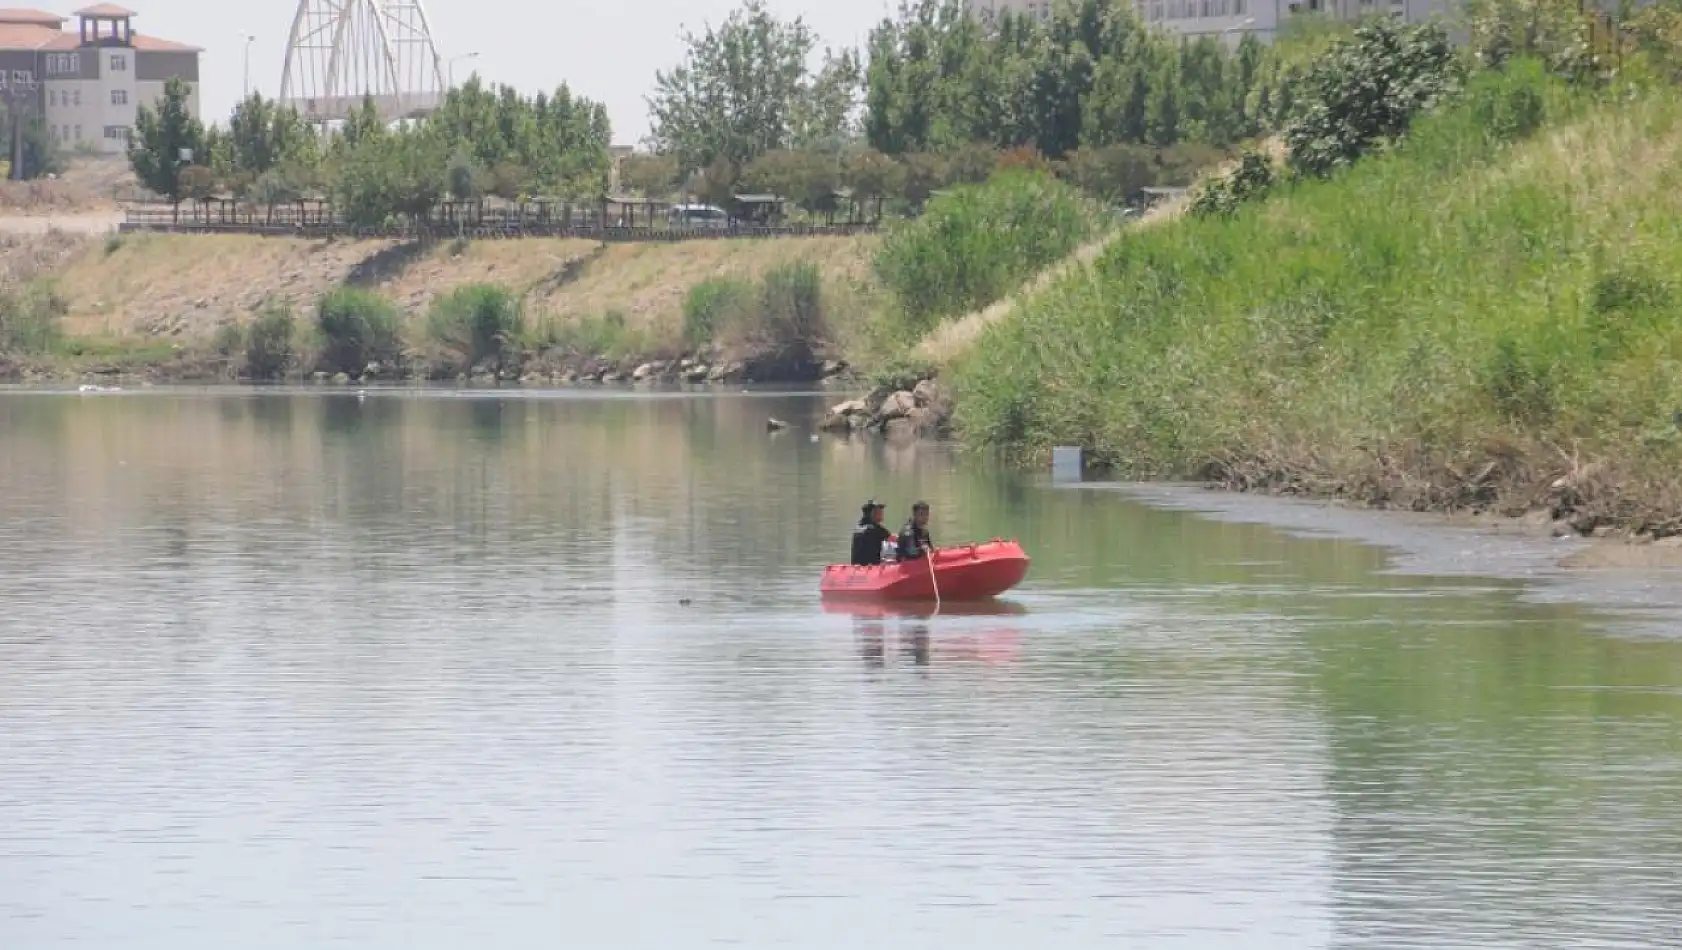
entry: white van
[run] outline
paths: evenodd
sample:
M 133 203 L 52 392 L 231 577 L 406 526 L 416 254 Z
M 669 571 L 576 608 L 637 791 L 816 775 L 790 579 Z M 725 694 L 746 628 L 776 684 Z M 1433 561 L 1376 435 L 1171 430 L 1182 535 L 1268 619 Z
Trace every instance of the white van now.
M 724 229 L 730 226 L 730 216 L 723 210 L 714 206 L 701 204 L 682 204 L 672 206 L 667 213 L 669 226 L 681 228 L 709 228 Z

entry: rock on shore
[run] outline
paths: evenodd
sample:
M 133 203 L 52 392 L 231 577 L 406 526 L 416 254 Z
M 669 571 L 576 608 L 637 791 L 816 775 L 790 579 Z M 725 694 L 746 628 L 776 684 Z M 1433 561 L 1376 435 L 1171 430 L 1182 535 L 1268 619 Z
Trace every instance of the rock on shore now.
M 879 389 L 862 398 L 845 401 L 832 407 L 820 425 L 822 430 L 834 433 L 849 433 L 857 431 L 880 433 L 892 439 L 927 438 L 941 437 L 948 434 L 952 412 L 952 401 L 949 391 L 933 377 L 921 380 L 910 390 Z

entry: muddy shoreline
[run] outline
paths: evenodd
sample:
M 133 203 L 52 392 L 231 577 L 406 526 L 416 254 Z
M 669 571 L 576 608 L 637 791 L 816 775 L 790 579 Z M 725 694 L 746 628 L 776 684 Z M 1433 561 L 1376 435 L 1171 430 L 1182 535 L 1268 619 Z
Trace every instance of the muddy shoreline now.
M 1373 508 L 1346 501 L 1238 492 L 1197 484 L 1087 481 L 1056 486 L 1061 489 L 1112 493 L 1152 507 L 1190 512 L 1217 521 L 1263 525 L 1293 536 L 1340 539 L 1383 549 L 1390 555 L 1388 572 L 1419 576 L 1478 578 L 1515 584 L 1522 599 L 1547 603 L 1566 603 L 1610 613 L 1647 633 L 1682 637 L 1682 539 L 1558 534 L 1552 520 L 1536 516 L 1476 515 Z
M 692 384 L 838 384 L 857 380 L 846 361 L 777 351 L 679 356 L 654 355 L 614 358 L 563 353 L 525 352 L 464 369 L 439 361 L 415 357 L 396 366 L 371 363 L 356 375 L 315 370 L 294 370 L 276 379 L 255 379 L 242 372 L 243 358 L 199 348 L 180 347 L 160 355 L 140 349 L 97 356 L 44 357 L 0 355 L 0 382 L 28 385 L 73 383 L 174 385 L 243 385 L 277 383 L 334 385 L 407 384 L 465 382 L 481 385 L 510 384 L 566 385 L 631 383 Z

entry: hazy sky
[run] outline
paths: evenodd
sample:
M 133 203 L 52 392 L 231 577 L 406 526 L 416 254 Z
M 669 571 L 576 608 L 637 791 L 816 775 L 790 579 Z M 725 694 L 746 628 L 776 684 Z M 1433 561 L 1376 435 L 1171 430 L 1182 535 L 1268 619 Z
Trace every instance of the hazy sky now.
M 488 81 L 506 83 L 527 92 L 552 88 L 564 80 L 576 91 L 606 104 L 612 117 L 615 144 L 634 144 L 649 131 L 644 97 L 652 88 L 654 71 L 675 65 L 681 54 L 680 29 L 722 20 L 738 3 L 733 0 L 423 0 L 443 58 L 478 51 L 479 57 L 454 64 L 457 82 L 476 70 Z M 137 12 L 136 31 L 204 47 L 201 68 L 203 118 L 223 120 L 241 95 L 243 79 L 243 30 L 256 36 L 250 55 L 251 86 L 269 97 L 277 94 L 295 0 L 122 0 Z M 768 6 L 782 16 L 804 16 L 825 44 L 861 46 L 869 29 L 891 10 L 887 0 L 836 3 L 817 0 L 768 0 Z M 43 6 L 64 16 L 85 4 Z M 27 6 L 25 0 L 0 0 L 0 6 Z

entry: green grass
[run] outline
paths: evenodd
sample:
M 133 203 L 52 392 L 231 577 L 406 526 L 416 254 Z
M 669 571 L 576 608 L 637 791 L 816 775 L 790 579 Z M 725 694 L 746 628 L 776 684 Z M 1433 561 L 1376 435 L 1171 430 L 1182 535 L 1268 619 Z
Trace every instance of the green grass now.
M 524 336 L 524 320 L 520 298 L 506 288 L 492 284 L 475 284 L 464 286 L 433 299 L 425 323 L 428 340 L 440 348 L 443 357 L 455 372 L 465 372 L 488 361 L 499 363 L 518 347 Z
M 720 276 L 705 279 L 691 287 L 684 299 L 682 332 L 685 342 L 692 347 L 712 343 L 719 333 L 733 324 L 744 320 L 754 307 L 754 285 L 744 278 L 733 276 Z
M 245 370 L 248 377 L 255 380 L 283 379 L 296 362 L 297 323 L 292 312 L 286 305 L 274 304 L 263 308 L 245 332 Z
M 1211 477 L 1234 485 L 1340 494 L 1417 507 L 1499 506 L 1515 510 L 1548 500 L 1634 526 L 1677 528 L 1682 434 L 1682 102 L 1670 88 L 1573 91 L 1522 62 L 1501 74 L 1482 74 L 1459 101 L 1423 119 L 1400 146 L 1325 181 L 1286 186 L 1228 218 L 1184 219 L 1124 236 L 1091 267 L 1060 281 L 987 331 L 956 369 L 960 432 L 973 444 L 1035 456 L 1055 444 L 1084 445 L 1100 463 L 1135 477 Z
M 631 326 L 624 313 L 617 310 L 610 310 L 600 315 L 589 315 L 574 319 L 551 318 L 541 321 L 529 338 L 527 343 L 535 350 L 556 350 L 576 357 L 620 360 L 636 356 L 653 355 L 655 351 L 670 349 L 644 331 Z
M 1012 170 L 996 174 L 984 184 L 958 186 L 932 200 L 922 216 L 893 226 L 875 255 L 875 272 L 895 301 L 894 315 L 906 340 L 918 339 L 942 320 L 958 317 L 998 300 L 1039 271 L 1069 254 L 1097 231 L 1100 211 L 1074 187 L 1040 173 Z
M 47 285 L 31 285 L 15 290 L 0 290 L 0 354 L 9 353 L 31 355 L 45 353 L 60 345 L 63 337 L 59 323 L 66 310 L 64 302 Z
M 315 330 L 321 344 L 317 365 L 321 371 L 359 376 L 372 363 L 384 364 L 387 372 L 394 368 L 402 353 L 403 314 L 390 300 L 372 291 L 346 287 L 330 292 L 320 299 L 316 308 Z
M 801 344 L 816 346 L 830 339 L 832 311 L 835 297 L 815 262 L 797 261 L 770 267 L 756 283 L 729 275 L 702 280 L 691 288 L 684 301 L 683 341 L 690 346 L 718 343 L 728 347 L 751 347 L 778 349 Z

